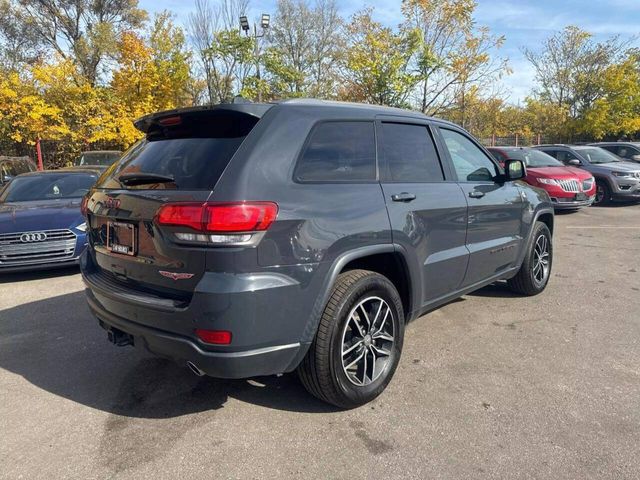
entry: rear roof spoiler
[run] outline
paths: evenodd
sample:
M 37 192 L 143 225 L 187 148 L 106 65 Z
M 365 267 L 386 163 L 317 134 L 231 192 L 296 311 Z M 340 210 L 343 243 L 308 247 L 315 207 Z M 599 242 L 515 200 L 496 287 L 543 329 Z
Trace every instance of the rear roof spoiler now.
M 144 116 L 134 121 L 134 126 L 142 132 L 147 133 L 152 125 L 156 123 L 161 119 L 172 116 L 193 115 L 206 115 L 207 112 L 212 112 L 220 113 L 225 111 L 244 114 L 260 119 L 268 110 L 274 106 L 273 104 L 255 103 L 234 103 L 232 104 L 221 104 L 210 106 L 202 106 L 190 107 L 168 110 L 155 113 Z

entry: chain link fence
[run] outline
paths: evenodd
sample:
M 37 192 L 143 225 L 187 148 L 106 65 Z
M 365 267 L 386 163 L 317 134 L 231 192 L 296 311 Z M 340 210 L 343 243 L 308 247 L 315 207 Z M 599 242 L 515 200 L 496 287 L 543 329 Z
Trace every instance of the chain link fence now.
M 553 143 L 554 140 L 542 135 L 526 135 L 512 134 L 514 135 L 502 136 L 494 135 L 490 137 L 480 138 L 482 144 L 488 147 L 491 146 L 520 146 L 524 147 L 548 143 Z
M 91 150 L 121 150 L 122 146 L 103 142 L 80 145 L 69 142 L 61 141 L 41 140 L 40 145 L 43 161 L 44 169 L 55 169 L 72 165 L 73 161 L 80 156 L 81 152 Z M 37 164 L 37 153 L 36 146 L 25 143 L 20 143 L 8 141 L 0 141 L 0 155 L 21 157 L 27 156 Z

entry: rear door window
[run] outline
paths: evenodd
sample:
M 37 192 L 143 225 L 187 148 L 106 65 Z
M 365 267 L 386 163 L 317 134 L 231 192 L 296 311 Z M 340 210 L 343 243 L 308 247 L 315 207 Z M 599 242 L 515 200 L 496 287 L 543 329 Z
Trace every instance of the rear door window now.
M 180 117 L 168 126 L 157 125 L 150 128 L 145 138 L 132 147 L 108 170 L 99 187 L 110 189 L 150 189 L 157 188 L 187 190 L 212 190 L 233 156 L 258 120 L 250 115 L 217 111 L 213 110 Z M 121 175 L 137 173 L 150 174 L 173 178 L 173 182 L 123 186 L 118 179 Z
M 382 127 L 382 145 L 386 166 L 386 180 L 393 182 L 405 182 L 409 183 L 420 182 L 436 182 L 444 180 L 444 175 L 433 140 L 427 126 L 421 125 L 383 122 Z
M 314 127 L 294 171 L 294 179 L 299 182 L 345 182 L 372 181 L 376 180 L 376 160 L 374 122 L 356 121 L 336 121 L 320 123 Z

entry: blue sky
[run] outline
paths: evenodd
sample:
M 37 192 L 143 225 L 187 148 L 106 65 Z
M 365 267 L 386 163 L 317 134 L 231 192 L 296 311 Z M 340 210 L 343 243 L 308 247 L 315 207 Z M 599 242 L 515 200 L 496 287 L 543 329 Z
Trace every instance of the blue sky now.
M 543 39 L 567 25 L 576 25 L 591 32 L 600 40 L 619 34 L 624 37 L 640 36 L 640 0 L 541 0 L 533 1 L 511 0 L 477 0 L 478 6 L 475 14 L 476 24 L 488 26 L 494 34 L 506 36 L 505 46 L 496 53 L 504 58 L 508 56 L 513 73 L 501 81 L 500 90 L 508 96 L 511 102 L 516 103 L 524 98 L 533 86 L 534 73 L 520 51 L 521 47 L 535 48 L 540 45 Z M 345 0 L 337 0 L 342 16 L 348 16 L 366 6 L 374 7 L 374 15 L 377 20 L 389 26 L 394 26 L 401 22 L 400 0 L 371 0 L 367 2 L 352 2 Z M 188 14 L 193 8 L 193 1 L 185 0 L 139 0 L 140 6 L 151 12 L 167 9 L 174 12 L 179 22 L 185 23 Z M 270 13 L 275 12 L 275 0 L 251 0 L 251 15 L 257 17 L 261 12 Z M 637 37 L 633 44 L 640 47 L 640 41 Z

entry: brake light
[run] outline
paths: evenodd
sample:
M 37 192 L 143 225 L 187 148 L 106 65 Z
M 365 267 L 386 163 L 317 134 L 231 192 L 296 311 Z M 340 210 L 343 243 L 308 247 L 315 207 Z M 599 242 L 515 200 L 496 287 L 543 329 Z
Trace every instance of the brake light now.
M 159 225 L 185 226 L 199 231 L 203 231 L 203 205 L 183 204 L 167 204 L 160 208 L 157 215 L 157 221 Z
M 209 205 L 205 206 L 207 222 L 205 228 L 206 231 L 215 232 L 229 232 L 262 231 L 267 230 L 276 218 L 278 209 L 276 203 L 261 202 L 259 203 L 249 203 L 225 205 Z
M 209 344 L 225 345 L 229 345 L 231 343 L 232 335 L 230 331 L 220 330 L 214 330 L 196 329 L 195 332 L 198 338 L 202 341 Z
M 158 212 L 156 217 L 158 225 L 169 226 L 183 226 L 197 231 L 206 233 L 225 232 L 257 232 L 267 230 L 276 218 L 278 210 L 277 204 L 273 202 L 241 202 L 233 203 L 177 204 L 168 204 L 161 207 Z
M 179 125 L 183 122 L 180 116 L 173 116 L 171 117 L 167 117 L 159 120 L 158 123 L 162 126 L 166 127 L 169 126 L 174 126 Z

